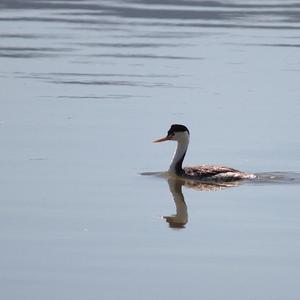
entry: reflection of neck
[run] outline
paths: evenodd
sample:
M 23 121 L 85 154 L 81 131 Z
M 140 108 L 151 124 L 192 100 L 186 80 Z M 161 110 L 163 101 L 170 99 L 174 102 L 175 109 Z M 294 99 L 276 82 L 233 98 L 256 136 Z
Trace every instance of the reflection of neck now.
M 175 203 L 176 209 L 176 215 L 173 215 L 173 217 L 171 221 L 170 219 L 170 223 L 172 221 L 173 225 L 176 224 L 184 226 L 188 221 L 188 215 L 187 208 L 182 191 L 182 187 L 183 183 L 180 181 L 172 179 L 169 179 L 168 182 L 170 191 L 173 197 Z
M 178 174 L 176 175 L 180 175 L 183 172 L 182 165 L 188 146 L 189 142 L 189 137 L 188 135 L 184 135 L 177 143 L 177 147 L 170 166 L 169 171 Z

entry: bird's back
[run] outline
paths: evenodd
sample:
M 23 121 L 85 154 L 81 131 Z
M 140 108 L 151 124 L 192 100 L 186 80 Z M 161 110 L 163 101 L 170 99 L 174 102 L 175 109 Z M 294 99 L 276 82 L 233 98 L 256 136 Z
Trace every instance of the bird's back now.
M 198 165 L 200 166 L 187 167 L 183 168 L 184 173 L 183 176 L 191 179 L 207 181 L 232 181 L 246 179 L 251 179 L 255 178 L 255 175 L 242 172 L 238 170 L 231 168 L 223 166 L 213 165 Z

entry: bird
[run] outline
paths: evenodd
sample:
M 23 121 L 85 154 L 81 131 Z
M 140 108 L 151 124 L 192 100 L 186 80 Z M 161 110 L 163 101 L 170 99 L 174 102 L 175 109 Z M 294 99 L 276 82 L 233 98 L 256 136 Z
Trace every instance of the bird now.
M 188 129 L 185 125 L 177 124 L 172 124 L 166 136 L 152 142 L 157 143 L 167 141 L 177 141 L 177 147 L 172 160 L 168 171 L 170 174 L 178 176 L 185 179 L 201 181 L 210 182 L 227 182 L 243 180 L 247 180 L 256 178 L 256 175 L 250 173 L 242 172 L 233 168 L 217 165 L 203 165 L 187 167 L 182 168 L 183 161 L 185 157 L 188 147 L 190 138 L 190 133 Z

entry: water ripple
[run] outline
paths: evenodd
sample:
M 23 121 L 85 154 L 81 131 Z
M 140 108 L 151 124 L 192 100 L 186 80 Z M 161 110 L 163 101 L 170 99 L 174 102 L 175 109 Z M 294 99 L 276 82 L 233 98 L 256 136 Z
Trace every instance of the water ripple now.
M 216 26 L 216 24 L 209 24 L 213 21 L 218 21 L 220 27 L 227 26 L 234 22 L 243 27 L 245 22 L 247 26 L 257 28 L 262 17 L 267 21 L 269 28 L 278 27 L 275 23 L 279 20 L 281 24 L 280 29 L 286 28 L 282 24 L 287 23 L 299 24 L 300 20 L 299 14 L 300 10 L 300 4 L 292 1 L 267 3 L 266 1 L 253 3 L 249 1 L 242 3 L 228 3 L 225 1 L 203 1 L 199 2 L 191 1 L 175 1 L 162 3 L 158 1 L 125 1 L 121 2 L 113 1 L 89 1 L 74 2 L 56 1 L 2 1 L 1 6 L 4 9 L 27 10 L 52 10 L 57 12 L 56 15 L 38 16 L 1 17 L 0 21 L 53 22 L 71 23 L 82 24 L 103 24 L 105 17 L 114 17 L 128 21 L 129 20 L 156 20 L 157 24 L 160 24 L 160 20 L 174 20 L 184 23 L 187 19 L 191 26 L 200 22 L 205 20 L 207 26 Z M 108 22 L 116 24 L 121 21 L 117 19 Z

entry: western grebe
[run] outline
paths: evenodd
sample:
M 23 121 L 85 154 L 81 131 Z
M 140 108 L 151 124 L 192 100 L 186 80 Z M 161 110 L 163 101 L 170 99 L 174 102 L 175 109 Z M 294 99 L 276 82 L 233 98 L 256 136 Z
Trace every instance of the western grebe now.
M 193 180 L 210 181 L 214 182 L 243 180 L 244 179 L 252 179 L 256 177 L 255 175 L 239 171 L 235 169 L 223 166 L 205 165 L 196 166 L 190 167 L 186 167 L 182 168 L 182 164 L 188 148 L 190 135 L 188 128 L 186 126 L 177 124 L 173 124 L 169 130 L 166 137 L 154 141 L 154 143 L 157 143 L 165 141 L 177 141 L 177 148 L 173 157 L 171 164 L 169 168 L 169 172 L 178 176 Z

